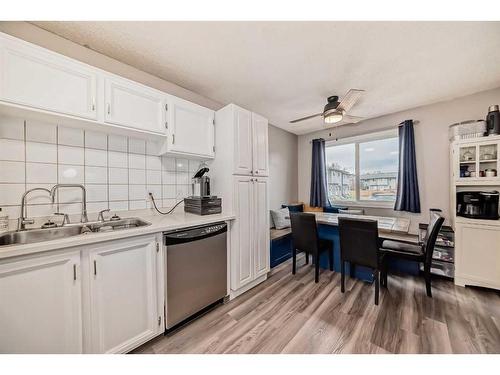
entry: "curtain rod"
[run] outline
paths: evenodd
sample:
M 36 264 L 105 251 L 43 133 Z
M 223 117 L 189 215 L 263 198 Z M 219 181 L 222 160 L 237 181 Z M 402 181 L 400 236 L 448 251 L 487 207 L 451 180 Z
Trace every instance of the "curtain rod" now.
M 339 137 L 331 136 L 324 138 L 326 137 L 319 137 L 322 138 L 326 141 L 336 140 L 340 140 L 340 139 L 353 137 L 362 136 L 371 133 L 367 133 L 363 134 L 353 135 L 345 137 Z M 381 132 L 390 130 L 396 128 L 393 126 L 377 130 L 372 132 L 373 133 Z M 418 120 L 414 120 L 412 125 L 416 125 L 420 123 L 420 121 Z M 401 122 L 395 127 L 397 127 L 401 126 L 403 122 Z M 312 140 L 310 140 L 309 143 L 312 144 Z

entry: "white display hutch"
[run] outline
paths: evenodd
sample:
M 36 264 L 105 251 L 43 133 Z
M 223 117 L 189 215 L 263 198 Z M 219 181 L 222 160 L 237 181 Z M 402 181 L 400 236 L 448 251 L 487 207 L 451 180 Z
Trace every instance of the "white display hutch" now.
M 456 215 L 456 193 L 462 191 L 490 191 L 495 190 L 500 191 L 500 177 L 498 173 L 500 165 L 500 136 L 489 136 L 477 138 L 460 140 L 452 142 L 450 147 L 451 175 L 451 191 L 450 200 L 452 216 L 451 220 L 455 233 L 455 284 L 462 286 L 469 285 L 500 289 L 500 220 L 485 220 L 465 218 Z

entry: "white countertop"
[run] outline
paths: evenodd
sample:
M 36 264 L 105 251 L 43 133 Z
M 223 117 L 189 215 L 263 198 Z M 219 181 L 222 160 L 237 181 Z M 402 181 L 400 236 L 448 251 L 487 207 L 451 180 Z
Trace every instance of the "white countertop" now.
M 148 234 L 156 233 L 223 221 L 233 220 L 235 216 L 231 214 L 216 214 L 200 216 L 183 212 L 177 212 L 167 215 L 162 215 L 145 210 L 139 213 L 134 212 L 123 214 L 122 218 L 137 217 L 150 223 L 151 225 L 135 228 L 99 233 L 94 233 L 79 235 L 55 240 L 26 244 L 10 245 L 0 247 L 0 259 L 17 256 L 49 251 L 107 241 Z
M 375 216 L 359 215 L 339 214 L 331 213 L 315 212 L 316 218 L 318 224 L 323 224 L 327 225 L 338 226 L 338 217 L 348 217 L 362 219 L 372 220 L 376 220 L 378 224 L 378 229 L 382 232 L 396 233 L 400 234 L 404 234 L 408 233 L 409 228 L 410 224 L 410 220 L 406 218 L 388 217 Z

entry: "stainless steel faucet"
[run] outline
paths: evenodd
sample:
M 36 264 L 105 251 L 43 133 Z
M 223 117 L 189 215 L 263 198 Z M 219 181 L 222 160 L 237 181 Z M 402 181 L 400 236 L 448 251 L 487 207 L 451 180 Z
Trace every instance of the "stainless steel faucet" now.
M 84 186 L 80 184 L 57 184 L 52 187 L 50 193 L 53 204 L 55 201 L 55 192 L 56 192 L 58 188 L 80 188 L 82 191 L 82 205 L 81 222 L 84 223 L 88 222 L 87 210 L 86 205 L 86 190 Z
M 98 215 L 98 221 L 103 222 L 105 222 L 104 215 L 105 212 L 109 212 L 111 210 L 109 209 L 103 209 L 105 210 L 101 210 Z
M 19 231 L 27 229 L 25 228 L 26 224 L 33 224 L 35 220 L 27 218 L 26 198 L 28 194 L 34 191 L 44 191 L 51 195 L 51 191 L 47 189 L 38 187 L 36 188 L 30 189 L 25 192 L 22 197 L 21 204 L 21 209 L 20 216 L 18 219 L 18 226 L 17 230 Z

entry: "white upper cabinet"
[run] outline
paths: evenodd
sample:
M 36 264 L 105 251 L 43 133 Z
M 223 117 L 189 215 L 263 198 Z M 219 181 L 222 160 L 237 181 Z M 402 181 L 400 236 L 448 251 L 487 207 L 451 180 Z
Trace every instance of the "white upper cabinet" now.
M 34 108 L 93 120 L 97 119 L 97 72 L 84 64 L 47 50 L 12 38 L 0 35 L 0 100 Z
M 268 120 L 261 116 L 252 112 L 253 145 L 253 174 L 257 176 L 269 176 L 268 153 Z
M 163 330 L 162 312 L 158 310 L 157 249 L 154 235 L 120 241 L 115 241 L 107 245 L 96 245 L 90 251 L 88 272 L 90 289 L 91 348 L 89 351 L 95 353 L 121 353 L 126 352 L 154 337 Z
M 253 154 L 252 143 L 252 113 L 249 111 L 234 105 L 234 146 L 235 150 L 234 155 L 234 174 L 243 175 L 252 175 L 253 167 L 252 152 Z
M 53 353 L 57 354 L 82 352 L 82 330 L 80 253 L 76 251 L 56 255 L 36 256 L 10 262 L 0 262 L 0 353 L 33 353 L 37 354 L 46 353 Z
M 215 112 L 209 109 L 179 98 L 171 96 L 168 105 L 168 136 L 166 152 L 174 154 L 181 154 L 204 158 L 214 158 L 215 146 L 214 141 L 215 133 L 214 118 Z
M 166 101 L 167 95 L 161 92 L 140 84 L 115 76 L 110 75 L 105 77 L 105 122 L 111 124 L 134 128 L 140 130 L 164 134 L 166 129 L 166 125 L 165 121 L 166 115 Z

